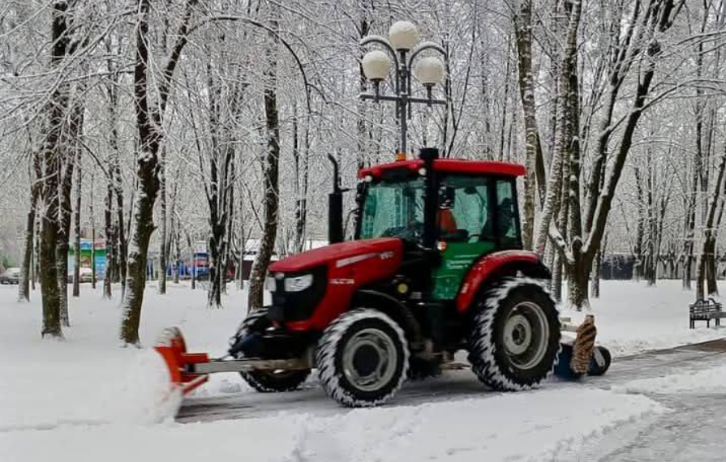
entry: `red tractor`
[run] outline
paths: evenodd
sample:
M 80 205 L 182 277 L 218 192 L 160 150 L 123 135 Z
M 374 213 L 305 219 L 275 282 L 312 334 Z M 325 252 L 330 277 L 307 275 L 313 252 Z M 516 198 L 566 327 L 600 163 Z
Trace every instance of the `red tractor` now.
M 505 391 L 527 389 L 541 383 L 553 369 L 560 346 L 560 324 L 555 304 L 542 284 L 551 273 L 534 253 L 522 250 L 515 178 L 526 173 L 523 166 L 500 162 L 439 159 L 437 149 L 422 149 L 418 159 L 398 161 L 360 170 L 357 192 L 357 216 L 354 240 L 342 242 L 342 191 L 338 185 L 330 196 L 330 245 L 279 260 L 270 266 L 267 286 L 273 301 L 266 309 L 250 313 L 231 341 L 228 359 L 211 360 L 204 354 L 187 354 L 182 339 L 176 336 L 159 349 L 173 368 L 174 379 L 190 390 L 205 380 L 208 373 L 237 371 L 254 388 L 262 393 L 296 390 L 316 368 L 324 391 L 344 406 L 373 406 L 390 400 L 406 379 L 435 375 L 453 364 L 454 353 L 464 349 L 476 377 L 491 389 Z

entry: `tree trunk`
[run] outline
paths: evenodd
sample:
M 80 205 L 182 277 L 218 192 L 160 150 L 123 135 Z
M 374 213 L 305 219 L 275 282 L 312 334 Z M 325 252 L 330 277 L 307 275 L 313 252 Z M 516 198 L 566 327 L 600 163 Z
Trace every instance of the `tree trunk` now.
M 60 309 L 61 323 L 66 327 L 70 326 L 68 310 L 68 258 L 70 243 L 70 233 L 72 214 L 72 191 L 74 171 L 76 163 L 80 161 L 80 144 L 79 140 L 83 131 L 83 124 L 84 106 L 81 100 L 77 100 L 73 107 L 67 134 L 63 138 L 61 153 L 62 174 L 59 195 L 60 207 L 58 244 L 56 250 L 58 270 L 58 281 L 61 304 Z M 78 89 L 78 94 L 83 93 L 82 89 Z
M 563 265 L 559 253 L 552 249 L 553 253 L 552 274 L 551 289 L 553 298 L 558 302 L 562 301 L 563 270 Z
M 196 0 L 188 0 L 186 10 L 177 34 L 177 38 L 163 72 L 163 79 L 159 89 L 160 101 L 158 111 L 150 103 L 148 70 L 149 50 L 149 29 L 148 20 L 150 0 L 138 0 L 138 22 L 136 30 L 136 51 L 134 71 L 134 96 L 138 142 L 137 169 L 138 182 L 135 203 L 135 218 L 130 248 L 128 253 L 127 284 L 128 293 L 125 297 L 122 306 L 121 340 L 128 344 L 139 344 L 138 332 L 146 280 L 146 270 L 149 242 L 154 229 L 153 216 L 154 205 L 159 188 L 158 155 L 163 136 L 159 130 L 162 126 L 161 116 L 165 111 L 170 91 L 171 82 L 183 49 L 186 44 L 189 25 Z
M 114 276 L 121 285 L 121 299 L 125 296 L 127 270 L 126 262 L 128 251 L 128 242 L 126 236 L 124 214 L 124 195 L 120 164 L 120 152 L 118 144 L 118 131 L 116 123 L 117 116 L 116 108 L 118 103 L 117 90 L 114 85 L 110 85 L 108 89 L 109 95 L 109 119 L 111 124 L 110 143 L 112 159 L 110 169 L 110 182 L 114 191 L 116 204 L 116 212 L 114 236 L 114 249 L 115 265 Z
M 42 221 L 39 215 L 36 210 L 36 220 L 34 228 L 34 239 L 35 243 L 34 247 L 33 266 L 33 276 L 31 282 L 31 287 L 34 292 L 36 289 L 36 284 L 39 280 L 40 272 L 39 265 L 40 267 L 40 244 L 42 229 Z
M 40 153 L 34 151 L 33 156 L 33 169 L 31 189 L 31 196 L 30 207 L 27 214 L 24 241 L 23 259 L 21 266 L 21 280 L 19 284 L 19 301 L 30 301 L 30 283 L 32 278 L 33 288 L 35 290 L 35 279 L 36 275 L 33 266 L 33 255 L 35 250 L 34 243 L 36 236 L 36 212 L 40 195 L 42 188 L 42 161 Z
M 19 290 L 18 297 L 19 301 L 24 301 L 28 302 L 30 299 L 30 280 L 34 239 L 34 232 L 36 212 L 36 200 L 31 192 L 31 204 L 27 214 L 24 238 L 23 258 L 21 266 L 21 279 L 19 285 Z
M 159 294 L 166 294 L 167 278 L 166 272 L 168 259 L 167 234 L 167 204 L 166 179 L 167 175 L 166 168 L 166 148 L 161 148 L 161 158 L 159 175 L 160 177 L 160 198 L 161 218 L 160 216 L 161 226 L 160 242 L 159 275 L 158 290 Z
M 262 309 L 263 305 L 264 282 L 273 252 L 277 234 L 279 201 L 279 161 L 280 153 L 279 118 L 277 110 L 277 60 L 276 53 L 277 39 L 275 35 L 268 51 L 268 70 L 266 74 L 267 79 L 264 94 L 267 136 L 268 141 L 264 177 L 265 194 L 264 205 L 265 209 L 263 231 L 256 262 L 250 282 L 249 305 L 250 310 Z M 271 27 L 276 32 L 278 28 L 277 15 L 275 14 Z
M 238 255 L 237 264 L 238 269 L 237 280 L 237 289 L 241 291 L 244 287 L 244 266 L 247 236 L 245 233 L 245 226 L 244 205 L 243 194 L 239 194 L 239 205 L 238 214 L 240 223 L 238 235 L 239 235 Z
M 97 281 L 96 253 L 96 233 L 95 222 L 93 219 L 93 212 L 91 211 L 92 232 L 91 247 L 91 268 L 92 272 L 91 277 L 91 286 L 94 291 L 96 289 Z
M 80 297 L 80 267 L 81 261 L 80 257 L 81 239 L 81 229 L 82 183 L 81 150 L 78 148 L 76 159 L 76 202 L 74 218 L 74 258 L 73 293 L 74 297 Z
M 600 286 L 602 274 L 602 265 L 603 255 L 607 247 L 607 234 L 604 238 L 603 243 L 601 247 L 598 251 L 595 258 L 594 269 L 594 273 L 592 282 L 591 287 L 591 297 L 596 299 L 600 297 L 601 291 Z
M 196 267 L 196 261 L 194 247 L 191 239 L 189 235 L 187 235 L 188 242 L 190 251 L 191 271 L 191 289 L 194 290 L 196 289 L 196 278 L 197 274 Z
M 63 123 L 68 110 L 68 98 L 67 89 L 65 85 L 53 91 L 49 105 L 48 128 L 42 150 L 44 165 L 42 195 L 44 206 L 42 217 L 42 229 L 40 247 L 40 277 L 42 292 L 43 322 L 42 335 L 57 338 L 63 338 L 60 316 L 60 300 L 56 251 L 59 234 L 59 199 L 58 195 L 61 172 L 61 159 L 60 150 Z M 51 34 L 52 38 L 51 67 L 57 68 L 65 58 L 69 41 L 68 39 L 66 18 L 68 3 L 56 1 L 53 5 Z
M 176 265 L 174 275 L 174 284 L 179 284 L 182 260 L 181 255 L 181 244 L 180 242 L 181 238 L 180 233 L 177 225 L 177 231 L 175 235 L 175 245 Z
M 640 174 L 640 169 L 636 166 L 634 170 L 636 186 L 638 213 L 636 228 L 636 232 L 635 243 L 633 251 L 633 256 L 634 260 L 633 267 L 633 279 L 638 283 L 642 277 L 644 265 L 643 264 L 643 246 L 644 236 L 645 210 L 642 184 L 642 180 Z
M 519 14 L 514 17 L 516 39 L 518 54 L 519 81 L 520 95 L 523 109 L 526 138 L 526 174 L 524 178 L 524 208 L 522 228 L 523 242 L 524 249 L 532 249 L 534 237 L 536 188 L 536 172 L 539 136 L 537 127 L 532 48 L 533 10 L 533 0 L 523 0 L 520 5 Z
M 91 286 L 93 290 L 95 290 L 97 281 L 96 266 L 96 236 L 95 219 L 94 206 L 95 176 L 93 171 L 91 177 L 91 182 L 89 206 L 89 215 L 91 227 L 91 256 L 90 260 L 91 268 Z
M 104 221 L 106 248 L 106 272 L 103 283 L 103 298 L 108 299 L 112 299 L 112 275 L 116 266 L 115 245 L 113 222 L 113 201 L 114 191 L 112 182 L 112 178 L 108 178 L 107 189 L 104 211 Z
M 128 344 L 139 344 L 138 332 L 146 280 L 147 257 L 150 238 L 154 230 L 153 215 L 153 208 L 159 188 L 158 163 L 158 152 L 161 136 L 157 131 L 158 124 L 149 104 L 148 61 L 149 56 L 148 43 L 148 22 L 149 0 L 139 0 L 139 22 L 136 32 L 136 54 L 134 74 L 134 94 L 139 145 L 137 159 L 137 169 L 138 183 L 135 204 L 135 212 L 132 238 L 128 254 L 126 286 L 128 291 L 124 299 L 121 332 L 121 339 Z
M 718 210 L 723 210 L 724 195 L 722 190 L 726 173 L 726 146 L 724 146 L 724 150 L 719 162 L 714 189 L 707 207 L 707 212 L 705 216 L 704 239 L 698 265 L 697 278 L 696 299 L 703 299 L 706 294 L 704 289 L 708 289 L 708 295 L 714 295 L 718 293 L 717 286 L 715 280 L 715 263 L 716 241 L 717 234 L 716 215 Z M 714 273 L 711 277 L 713 280 L 708 288 L 705 288 L 709 270 Z M 713 262 L 709 263 L 710 258 Z
M 566 157 L 567 143 L 565 126 L 569 118 L 569 106 L 571 102 L 569 82 L 577 56 L 577 35 L 580 22 L 582 6 L 581 1 L 575 0 L 571 5 L 572 9 L 569 16 L 566 35 L 566 46 L 561 63 L 558 69 L 560 74 L 558 81 L 559 91 L 557 99 L 557 130 L 555 135 L 554 150 L 550 167 L 550 180 L 537 234 L 535 250 L 539 255 L 543 256 L 549 236 L 549 231 L 551 222 L 556 213 L 556 203 L 561 192 L 563 177 L 561 170 Z

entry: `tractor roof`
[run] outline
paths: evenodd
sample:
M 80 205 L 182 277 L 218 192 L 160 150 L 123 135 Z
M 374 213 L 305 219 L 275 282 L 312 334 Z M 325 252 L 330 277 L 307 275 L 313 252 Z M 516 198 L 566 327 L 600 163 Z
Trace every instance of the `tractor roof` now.
M 525 175 L 526 171 L 523 165 L 511 163 L 492 161 L 477 161 L 458 159 L 437 159 L 433 161 L 434 163 L 434 168 L 437 172 L 460 173 L 478 175 L 497 175 L 517 177 Z M 395 169 L 408 169 L 415 172 L 424 166 L 424 161 L 420 159 L 413 159 L 377 165 L 367 168 L 361 169 L 358 174 L 358 178 L 364 178 L 369 175 L 376 179 L 380 178 L 384 171 Z

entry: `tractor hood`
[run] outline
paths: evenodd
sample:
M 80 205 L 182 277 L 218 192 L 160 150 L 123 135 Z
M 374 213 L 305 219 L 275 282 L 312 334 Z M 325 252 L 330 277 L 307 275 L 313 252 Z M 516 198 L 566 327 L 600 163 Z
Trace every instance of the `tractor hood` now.
M 395 257 L 400 260 L 403 249 L 403 243 L 401 239 L 395 238 L 376 238 L 338 243 L 300 253 L 274 262 L 268 269 L 272 272 L 299 272 L 323 265 L 341 268 L 362 261 L 374 258 L 380 259 L 389 259 Z

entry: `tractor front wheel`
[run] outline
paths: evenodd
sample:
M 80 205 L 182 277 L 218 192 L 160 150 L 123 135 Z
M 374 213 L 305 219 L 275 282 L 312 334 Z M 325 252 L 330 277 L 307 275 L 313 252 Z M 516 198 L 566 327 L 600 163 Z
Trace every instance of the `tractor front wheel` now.
M 560 345 L 560 328 L 557 309 L 554 302 L 547 292 L 535 281 L 506 280 L 500 285 L 488 292 L 473 320 L 469 341 L 469 358 L 472 368 L 479 380 L 496 391 L 513 391 L 525 389 L 538 385 L 552 372 Z
M 350 407 L 368 407 L 381 404 L 393 397 L 402 384 L 406 376 L 409 363 L 409 352 L 404 332 L 391 318 L 379 311 L 371 309 L 356 309 L 342 315 L 326 328 L 318 344 L 316 355 L 316 363 L 321 384 L 326 393 L 341 404 Z
M 240 372 L 241 377 L 253 388 L 258 392 L 267 393 L 284 392 L 298 390 L 310 374 L 310 370 L 282 370 L 276 371 L 254 370 L 255 371 Z M 255 332 L 261 332 L 271 325 L 268 319 L 266 310 L 259 310 L 249 314 L 242 324 L 237 334 L 236 338 L 243 338 Z M 236 359 L 242 359 L 243 354 L 239 353 Z

